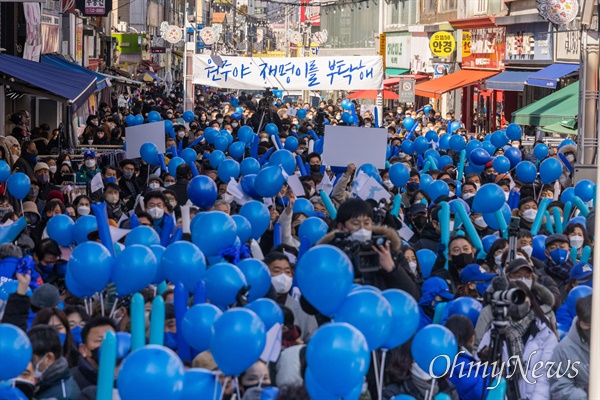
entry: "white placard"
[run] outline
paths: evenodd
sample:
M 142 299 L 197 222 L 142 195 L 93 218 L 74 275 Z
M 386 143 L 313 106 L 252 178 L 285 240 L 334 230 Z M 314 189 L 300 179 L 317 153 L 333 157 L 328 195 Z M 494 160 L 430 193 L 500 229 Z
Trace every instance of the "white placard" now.
M 357 168 L 364 164 L 370 163 L 374 165 L 379 169 L 385 169 L 386 165 L 387 135 L 387 129 L 381 129 L 340 126 L 332 126 L 328 125 L 325 127 L 324 146 L 324 150 L 322 155 L 323 163 L 330 166 L 341 167 L 346 166 L 351 163 L 355 164 Z
M 383 65 L 381 56 L 349 56 L 308 58 L 273 58 L 214 56 L 200 54 L 193 57 L 193 84 L 222 88 L 259 90 L 267 88 L 276 88 L 282 90 L 375 90 L 383 88 Z
M 157 146 L 159 154 L 164 154 L 165 150 L 165 128 L 164 121 L 158 121 L 160 122 L 148 123 L 131 127 L 127 127 L 125 132 L 126 136 L 126 151 L 127 157 L 131 159 L 140 157 L 140 150 L 142 145 L 148 142 L 152 142 Z
M 306 195 L 304 188 L 300 180 L 299 181 L 299 177 L 293 174 L 294 175 L 290 175 L 287 179 L 287 182 L 290 188 L 296 197 L 305 197 Z

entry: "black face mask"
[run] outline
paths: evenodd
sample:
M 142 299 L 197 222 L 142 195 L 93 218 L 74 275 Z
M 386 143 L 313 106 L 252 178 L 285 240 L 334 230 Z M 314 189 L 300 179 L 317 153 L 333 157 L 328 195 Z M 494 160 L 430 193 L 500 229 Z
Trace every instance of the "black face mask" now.
M 35 385 L 27 381 L 21 380 L 17 380 L 19 381 L 15 381 L 15 387 L 21 391 L 28 399 L 32 399 L 34 395 L 35 387 Z
M 472 263 L 473 263 L 474 259 L 472 254 L 470 253 L 459 253 L 461 254 L 451 256 L 451 261 L 455 268 L 459 269 L 459 270 L 464 268 L 468 265 Z
M 514 304 L 509 305 L 509 314 L 512 320 L 515 321 L 519 321 L 521 320 L 529 313 L 530 309 L 530 304 L 527 302 L 523 302 L 523 303 L 518 305 Z
M 312 173 L 319 173 L 320 171 L 321 166 L 317 164 L 313 165 L 310 165 L 311 174 Z
M 412 218 L 412 224 L 414 228 L 420 231 L 422 231 L 425 227 L 427 225 L 428 219 L 426 216 L 419 216 Z
M 99 364 L 99 353 L 100 347 L 97 348 L 91 351 L 91 358 L 98 366 Z

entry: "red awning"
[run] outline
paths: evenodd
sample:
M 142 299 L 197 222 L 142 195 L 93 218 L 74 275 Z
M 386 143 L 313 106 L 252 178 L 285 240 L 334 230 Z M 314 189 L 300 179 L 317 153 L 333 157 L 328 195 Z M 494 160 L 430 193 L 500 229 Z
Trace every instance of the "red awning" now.
M 378 90 L 362 90 L 351 94 L 346 98 L 350 99 L 376 99 L 378 94 Z M 398 94 L 392 91 L 384 89 L 383 92 L 383 96 L 384 100 L 398 100 L 399 97 Z
M 384 80 L 383 85 L 384 83 L 384 87 L 395 86 L 393 85 L 398 85 L 401 78 L 399 77 L 392 77 L 394 78 L 389 78 Z M 416 80 L 417 81 L 426 79 L 430 79 L 428 75 L 423 75 L 417 74 L 419 75 L 402 75 L 402 79 L 408 78 L 412 78 Z
M 489 78 L 499 73 L 501 71 L 481 70 L 468 70 L 464 69 L 457 72 L 435 79 L 416 84 L 415 94 L 423 97 L 439 99 L 443 93 L 449 92 L 456 89 L 471 85 Z
M 159 65 L 150 60 L 143 60 L 141 64 L 143 65 L 141 66 L 145 66 L 152 70 L 154 72 L 156 72 L 163 68 Z

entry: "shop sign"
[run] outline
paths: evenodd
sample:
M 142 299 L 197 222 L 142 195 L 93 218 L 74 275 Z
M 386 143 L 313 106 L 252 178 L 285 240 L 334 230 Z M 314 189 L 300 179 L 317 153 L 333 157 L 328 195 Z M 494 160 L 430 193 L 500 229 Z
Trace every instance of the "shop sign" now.
M 454 38 L 452 33 L 443 31 L 439 31 L 434 33 L 430 39 L 429 46 L 432 53 L 437 57 L 446 57 L 453 53 L 456 47 L 456 42 Z
M 557 61 L 580 61 L 580 31 L 566 31 L 564 32 L 558 32 L 556 35 L 556 57 Z
M 523 25 L 507 27 L 506 40 L 506 59 L 513 61 L 528 61 L 535 60 L 552 61 L 552 36 L 548 31 L 548 23 L 531 26 Z
M 504 27 L 496 27 L 494 28 L 485 28 L 470 30 L 471 38 L 470 55 L 466 57 L 463 56 L 462 65 L 463 68 L 493 69 L 499 69 L 503 67 L 502 60 L 505 60 L 506 48 L 506 31 Z
M 410 69 L 410 44 L 411 36 L 406 35 L 398 36 L 393 36 L 387 35 L 385 49 L 385 64 L 386 68 L 393 68 Z
M 471 55 L 471 33 L 466 31 L 463 31 L 462 36 L 462 58 L 467 57 Z

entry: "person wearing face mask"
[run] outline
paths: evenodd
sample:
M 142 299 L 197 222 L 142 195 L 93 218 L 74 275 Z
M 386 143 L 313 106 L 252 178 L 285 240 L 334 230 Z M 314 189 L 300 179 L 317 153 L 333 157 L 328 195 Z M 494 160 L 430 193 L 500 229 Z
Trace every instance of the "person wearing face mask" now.
M 429 210 L 430 219 L 420 233 L 420 237 L 414 244 L 415 251 L 418 251 L 422 249 L 429 249 L 432 251 L 437 252 L 441 238 L 441 227 L 438 214 L 442 206 L 436 205 Z
M 589 378 L 589 369 L 584 367 L 589 365 L 590 359 L 592 296 L 590 295 L 577 300 L 575 305 L 576 317 L 573 322 L 568 328 L 568 332 L 564 338 L 555 348 L 551 358 L 554 363 L 562 366 L 557 373 L 556 378 L 550 381 L 550 391 L 552 399 L 561 400 L 571 400 L 575 399 L 582 400 L 588 399 Z M 578 374 L 569 374 L 567 365 L 572 364 L 575 360 L 580 362 L 584 368 L 578 368 Z
M 537 215 L 538 205 L 534 198 L 530 197 L 525 197 L 520 200 L 516 213 L 520 218 L 520 228 L 522 229 L 531 230 L 534 221 Z M 539 234 L 545 234 L 547 233 L 543 227 L 541 227 Z
M 414 233 L 409 242 L 412 246 L 420 240 L 425 233 L 425 229 L 429 224 L 429 217 L 428 210 L 426 205 L 422 203 L 418 203 L 410 206 L 405 215 L 405 221 L 409 226 Z
M 449 285 L 451 292 L 455 293 L 457 288 L 460 284 L 460 273 L 467 265 L 475 263 L 475 254 L 476 250 L 468 236 L 463 236 L 453 235 L 448 245 L 448 269 L 445 268 L 446 261 L 443 256 L 438 258 L 432 270 L 431 276 L 438 276 L 445 280 Z M 437 251 L 438 254 L 443 252 Z
M 82 330 L 81 335 L 82 342 L 79 346 L 79 350 L 80 356 L 78 365 L 71 370 L 73 377 L 81 391 L 90 386 L 96 386 L 98 378 L 99 355 L 99 351 L 106 332 L 111 331 L 116 333 L 117 328 L 113 319 L 106 317 L 96 317 L 87 322 Z
M 75 178 L 77 183 L 86 183 L 91 181 L 96 174 L 101 173 L 101 169 L 98 167 L 95 154 L 92 150 L 88 150 L 83 153 L 84 162 L 80 169 L 77 173 Z
M 320 173 L 321 169 L 321 161 L 322 163 L 321 157 L 318 153 L 314 152 L 307 156 L 307 161 L 309 165 L 311 175 L 312 174 Z
M 121 170 L 121 177 L 118 184 L 120 193 L 121 199 L 125 204 L 127 210 L 133 209 L 137 196 L 141 193 L 141 189 L 136 180 L 135 173 L 136 165 L 134 161 L 130 159 L 122 160 L 119 165 Z
M 126 207 L 120 196 L 119 186 L 115 183 L 110 182 L 105 185 L 105 193 L 104 195 L 106 203 L 107 211 L 108 218 L 118 222 L 123 215 L 125 211 Z
M 536 295 L 522 282 L 518 281 L 510 283 L 508 287 L 523 290 L 526 300 L 520 304 L 510 304 L 508 311 L 509 315 L 508 324 L 504 329 L 508 351 L 504 353 L 502 361 L 508 363 L 508 354 L 512 357 L 518 357 L 523 369 L 523 373 L 516 374 L 520 397 L 524 399 L 550 399 L 550 381 L 553 380 L 549 376 L 551 365 L 546 363 L 551 357 L 558 341 L 554 325 L 549 321 L 541 307 Z M 492 327 L 484 336 L 478 348 L 478 353 L 482 361 L 492 362 L 492 355 L 490 350 Z M 535 384 L 527 383 L 536 380 Z
M 420 293 L 418 285 L 408 274 L 409 266 L 401 250 L 402 242 L 397 232 L 393 229 L 385 226 L 373 225 L 373 208 L 366 202 L 358 198 L 353 198 L 347 200 L 339 206 L 337 216 L 334 222 L 335 229 L 324 236 L 318 244 L 328 244 L 335 240 L 336 234 L 347 234 L 347 240 L 361 242 L 370 241 L 374 235 L 383 236 L 387 242 L 383 245 L 375 245 L 370 248 L 378 255 L 380 269 L 374 272 L 359 273 L 355 270 L 355 278 L 365 284 L 369 284 L 384 290 L 390 288 L 394 288 L 403 290 L 410 294 L 416 299 L 420 298 Z
M 505 254 L 508 248 L 508 240 L 501 238 L 497 238 L 491 246 L 487 252 L 487 254 L 483 264 L 482 264 L 485 269 L 490 272 L 501 274 L 505 266 L 503 263 L 506 258 Z
M 471 182 L 466 182 L 462 185 L 461 192 L 461 197 L 471 208 L 474 197 L 477 191 L 477 188 L 475 184 Z
M 34 366 L 34 375 L 37 379 L 35 397 L 37 399 L 46 399 L 77 400 L 80 394 L 80 390 L 71 373 L 67 360 L 63 357 L 62 350 L 57 331 L 52 327 L 48 325 L 39 325 L 31 329 L 27 334 L 31 343 L 32 351 L 32 363 Z
M 32 181 L 36 180 L 34 169 L 35 166 L 38 162 L 38 151 L 35 142 L 31 141 L 24 141 L 21 147 L 21 155 L 16 161 L 13 166 L 13 171 L 25 173 L 30 179 Z
M 410 200 L 414 195 L 418 191 L 420 183 L 420 174 L 417 170 L 413 169 L 410 172 L 410 176 L 405 187 L 406 187 L 406 191 L 402 195 L 402 203 L 405 208 L 409 208 L 412 204 Z
M 421 288 L 421 297 L 418 302 L 420 313 L 419 325 L 417 329 L 418 331 L 428 325 L 432 324 L 436 308 L 439 303 L 446 302 L 454 299 L 454 295 L 450 291 L 447 283 L 442 279 L 438 277 L 431 277 L 426 279 Z
M 482 302 L 484 295 L 492 280 L 498 275 L 494 273 L 488 273 L 483 266 L 476 264 L 469 264 L 460 272 L 460 279 L 462 283 L 457 289 L 456 296 L 457 298 L 461 296 L 470 296 Z
M 586 229 L 582 224 L 576 223 L 569 223 L 562 234 L 568 237 L 571 248 L 577 248 L 577 258 L 579 259 L 582 253 L 585 246 L 589 246 L 592 247 L 592 244 L 587 234 Z
M 80 195 L 75 199 L 73 203 L 76 209 L 77 216 L 78 218 L 82 216 L 90 215 L 91 213 L 91 199 L 86 195 Z
M 38 198 L 45 199 L 52 190 L 58 190 L 58 187 L 50 183 L 50 174 L 48 165 L 44 162 L 38 162 L 35 166 L 34 171 L 39 190 Z
M 571 269 L 573 268 L 574 262 L 569 255 L 570 253 L 570 247 L 568 238 L 564 235 L 560 234 L 553 234 L 546 238 L 545 242 L 546 252 L 545 250 L 546 258 L 544 268 L 544 272 L 554 280 L 560 291 L 562 301 L 564 301 L 567 295 L 566 288 L 566 282 L 569 278 Z
M 186 164 L 182 164 L 177 167 L 176 172 L 176 183 L 168 188 L 175 192 L 179 206 L 182 206 L 186 204 L 188 200 L 187 188 L 189 183 L 193 177 L 192 171 L 190 166 Z
M 269 269 L 271 277 L 271 288 L 267 296 L 277 302 L 277 303 L 290 309 L 294 316 L 295 324 L 300 330 L 302 341 L 307 342 L 318 327 L 317 321 L 315 317 L 306 313 L 302 308 L 299 302 L 291 296 L 292 282 L 293 284 L 294 269 L 287 256 L 283 253 L 274 251 L 266 255 L 264 261 Z
M 161 191 L 153 191 L 146 194 L 144 198 L 144 208 L 148 214 L 153 218 L 153 227 L 161 237 L 163 230 L 168 229 L 169 231 L 164 233 L 167 235 L 171 235 L 175 225 L 174 217 L 168 212 L 168 207 L 167 205 L 168 201 L 165 196 Z
M 177 125 L 173 128 L 175 129 L 176 141 L 176 146 L 179 147 L 179 143 L 182 142 L 182 146 L 183 148 L 187 148 L 189 140 L 189 135 L 187 131 L 186 130 L 185 126 L 181 125 Z
M 421 270 L 421 268 L 415 252 L 413 248 L 409 246 L 402 246 L 401 251 L 404 255 L 405 258 L 408 264 L 409 269 L 408 270 L 409 274 L 417 284 L 421 284 L 424 280 Z
M 87 145 L 92 143 L 94 139 L 94 135 L 95 135 L 99 127 L 99 119 L 97 115 L 89 115 L 86 120 L 86 125 L 82 133 L 79 137 L 79 143 L 83 145 Z
M 242 396 L 242 400 L 251 400 L 260 399 L 264 388 L 271 386 L 271 382 L 269 369 L 266 363 L 261 360 L 258 360 L 239 376 L 240 392 Z

